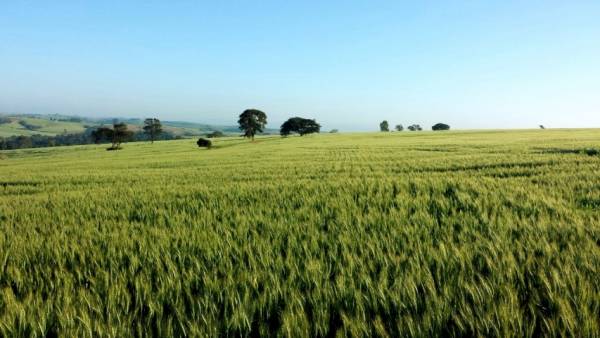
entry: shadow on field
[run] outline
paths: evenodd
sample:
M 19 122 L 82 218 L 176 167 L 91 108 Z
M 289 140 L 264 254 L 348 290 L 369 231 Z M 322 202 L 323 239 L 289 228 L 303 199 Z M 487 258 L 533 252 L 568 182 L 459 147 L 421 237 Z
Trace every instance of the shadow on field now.
M 592 156 L 600 156 L 600 149 L 596 148 L 539 148 L 534 148 L 537 153 L 546 154 L 576 154 Z

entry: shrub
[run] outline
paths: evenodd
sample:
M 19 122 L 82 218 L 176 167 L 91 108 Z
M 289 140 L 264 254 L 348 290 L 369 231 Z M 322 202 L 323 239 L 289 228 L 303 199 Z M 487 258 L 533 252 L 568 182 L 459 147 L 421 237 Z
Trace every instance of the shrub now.
M 407 129 L 411 131 L 421 131 L 422 129 L 422 127 L 421 126 L 417 124 L 414 124 L 407 127 Z
M 592 148 L 587 148 L 582 151 L 587 155 L 592 156 L 596 156 L 600 155 L 600 149 Z
M 212 143 L 210 140 L 202 138 L 199 138 L 197 142 L 198 147 L 203 147 L 209 149 L 212 147 Z

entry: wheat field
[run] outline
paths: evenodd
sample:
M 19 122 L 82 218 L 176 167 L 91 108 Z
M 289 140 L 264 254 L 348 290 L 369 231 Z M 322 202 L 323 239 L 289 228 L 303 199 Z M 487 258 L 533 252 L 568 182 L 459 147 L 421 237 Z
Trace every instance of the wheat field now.
M 503 131 L 325 134 L 300 137 L 260 137 L 254 143 L 240 138 L 215 139 L 213 150 L 199 149 L 193 140 L 125 144 L 123 151 L 105 151 L 106 145 L 78 146 L 0 152 L 0 337 L 31 336 L 125 337 L 130 336 L 399 336 L 482 336 L 523 337 L 556 336 L 599 337 L 600 328 L 600 156 L 593 151 L 600 147 L 600 129 Z

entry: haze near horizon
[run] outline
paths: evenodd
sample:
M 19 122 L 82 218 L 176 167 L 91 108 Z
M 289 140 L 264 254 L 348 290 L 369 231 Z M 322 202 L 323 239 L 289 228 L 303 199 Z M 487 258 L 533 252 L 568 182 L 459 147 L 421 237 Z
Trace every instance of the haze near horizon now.
M 0 14 L 0 112 L 79 115 L 90 117 L 145 117 L 233 125 L 244 108 L 258 108 L 269 114 L 269 128 L 276 128 L 287 118 L 295 115 L 316 119 L 326 128 L 349 130 L 376 130 L 381 119 L 389 120 L 390 125 L 418 123 L 426 127 L 440 121 L 459 129 L 478 128 L 532 128 L 540 124 L 550 127 L 600 127 L 600 43 L 600 3 L 591 1 L 559 2 L 460 2 L 410 3 L 392 1 L 314 2 L 237 2 L 233 3 L 132 1 L 125 3 L 114 1 L 42 3 L 19 1 L 2 4 Z

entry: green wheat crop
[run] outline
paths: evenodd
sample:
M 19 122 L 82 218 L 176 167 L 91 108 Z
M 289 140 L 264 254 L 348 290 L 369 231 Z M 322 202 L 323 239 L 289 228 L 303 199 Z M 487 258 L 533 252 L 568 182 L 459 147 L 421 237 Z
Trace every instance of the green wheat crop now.
M 106 152 L 103 146 L 78 146 L 1 152 L 0 160 L 0 337 L 27 336 L 236 336 L 258 335 L 303 336 L 509 336 L 524 337 L 557 336 L 598 337 L 600 330 L 600 156 L 584 150 L 600 147 L 600 130 L 519 131 L 334 134 L 284 138 L 264 137 L 252 142 L 236 138 L 217 139 L 212 150 L 198 149 L 192 140 L 128 144 L 120 151 Z

